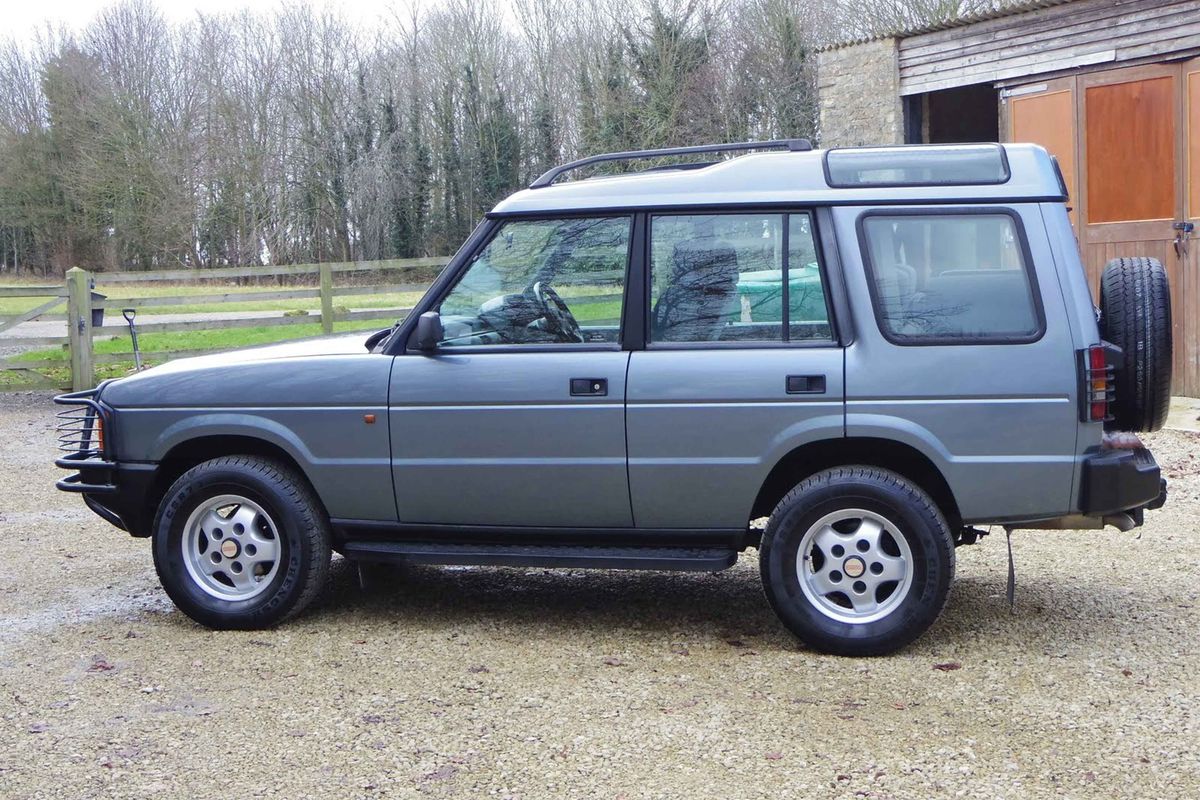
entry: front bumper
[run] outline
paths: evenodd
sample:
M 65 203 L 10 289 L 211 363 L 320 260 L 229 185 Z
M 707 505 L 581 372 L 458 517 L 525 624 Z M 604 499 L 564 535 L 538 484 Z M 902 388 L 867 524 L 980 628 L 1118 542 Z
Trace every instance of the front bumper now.
M 63 455 L 54 461 L 57 466 L 74 472 L 54 484 L 59 490 L 81 494 L 86 505 L 96 514 L 111 524 L 136 536 L 148 536 L 151 519 L 146 519 L 147 498 L 157 476 L 157 465 L 144 463 L 120 463 L 109 457 L 104 436 L 112 437 L 114 412 L 97 400 L 100 388 L 54 397 L 54 403 L 70 407 L 58 415 L 58 443 Z
M 1105 450 L 1090 456 L 1083 463 L 1080 505 L 1083 514 L 1097 517 L 1128 511 L 1160 508 L 1166 501 L 1166 482 L 1161 476 L 1161 471 L 1149 449 L 1140 448 L 1125 450 Z

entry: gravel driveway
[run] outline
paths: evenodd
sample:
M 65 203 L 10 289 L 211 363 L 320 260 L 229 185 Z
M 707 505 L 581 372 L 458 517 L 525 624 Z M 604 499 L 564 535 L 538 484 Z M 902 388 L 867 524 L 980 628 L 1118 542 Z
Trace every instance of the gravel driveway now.
M 752 556 L 720 575 L 444 568 L 371 569 L 364 589 L 348 564 L 337 561 L 327 601 L 292 624 L 271 632 L 215 633 L 199 628 L 173 609 L 156 584 L 148 546 L 103 524 L 77 500 L 53 490 L 51 408 L 45 395 L 0 395 L 0 543 L 0 796 L 7 798 L 409 797 L 632 798 L 893 798 L 1200 797 L 1200 434 L 1169 431 L 1148 437 L 1172 483 L 1171 501 L 1138 532 L 1018 533 L 1014 538 L 1018 585 L 1016 614 L 1005 603 L 1006 562 L 1003 532 L 959 551 L 958 579 L 942 620 L 916 644 L 889 659 L 846 660 L 805 652 L 778 626 L 761 594 Z

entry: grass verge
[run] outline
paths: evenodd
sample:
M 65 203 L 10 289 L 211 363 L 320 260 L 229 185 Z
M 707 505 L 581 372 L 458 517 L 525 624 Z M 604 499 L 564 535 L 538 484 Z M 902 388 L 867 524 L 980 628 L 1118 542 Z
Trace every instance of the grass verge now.
M 163 364 L 170 352 L 193 350 L 230 350 L 322 335 L 320 323 L 294 325 L 143 334 L 138 337 L 145 365 Z M 33 350 L 11 358 L 15 362 L 55 360 L 64 362 L 62 367 L 38 368 L 27 372 L 65 387 L 70 381 L 69 358 L 65 348 Z M 129 336 L 113 336 L 94 340 L 94 353 L 122 353 L 132 349 Z M 126 375 L 135 368 L 132 357 L 127 361 L 96 364 L 97 380 Z M 0 370 L 0 389 L 14 390 L 31 387 L 34 383 L 28 376 L 12 370 Z M 334 323 L 334 333 L 377 330 L 387 327 L 387 321 L 359 321 Z

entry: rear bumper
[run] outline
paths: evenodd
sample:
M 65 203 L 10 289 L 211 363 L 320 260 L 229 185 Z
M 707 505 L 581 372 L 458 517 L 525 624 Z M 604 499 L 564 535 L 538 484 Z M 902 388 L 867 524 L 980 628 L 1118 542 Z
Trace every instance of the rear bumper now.
M 1082 485 L 1080 503 L 1082 513 L 1091 516 L 1101 516 L 1139 509 L 1154 509 L 1162 506 L 1166 499 L 1166 482 L 1161 476 L 1161 470 L 1149 450 L 1144 447 L 1131 450 L 1106 450 L 1088 457 L 1083 463 Z

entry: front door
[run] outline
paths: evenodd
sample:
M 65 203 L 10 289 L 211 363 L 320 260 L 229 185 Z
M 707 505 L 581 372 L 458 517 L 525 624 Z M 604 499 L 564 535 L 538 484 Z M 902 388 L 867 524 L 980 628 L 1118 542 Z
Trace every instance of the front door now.
M 621 350 L 619 334 L 632 219 L 624 217 L 513 219 L 500 224 L 439 303 L 445 337 L 431 354 L 408 353 L 395 359 L 389 401 L 394 485 L 399 518 L 402 523 L 493 526 L 600 528 L 627 527 L 632 524 L 627 480 L 624 405 L 628 353 Z
M 649 220 L 649 297 L 651 302 L 647 349 L 631 355 L 628 394 L 629 477 L 635 524 L 640 528 L 693 528 L 746 530 L 755 498 L 774 465 L 795 447 L 812 441 L 842 437 L 844 423 L 843 352 L 835 337 L 827 302 L 826 267 L 816 245 L 812 216 L 806 212 L 711 214 L 653 214 Z

